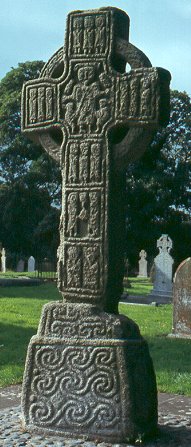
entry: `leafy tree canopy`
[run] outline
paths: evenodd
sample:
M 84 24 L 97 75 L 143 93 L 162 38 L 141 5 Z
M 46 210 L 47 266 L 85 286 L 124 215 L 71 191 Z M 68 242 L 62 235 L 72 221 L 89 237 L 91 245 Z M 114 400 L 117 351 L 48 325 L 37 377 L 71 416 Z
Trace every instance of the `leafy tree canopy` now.
M 4 246 L 12 252 L 16 251 L 21 254 L 40 256 L 46 256 L 51 247 L 52 254 L 56 252 L 56 248 L 58 244 L 58 231 L 53 236 L 50 244 L 50 238 L 45 237 L 46 232 L 42 222 L 54 214 L 57 223 L 59 216 L 61 182 L 61 178 L 59 166 L 47 155 L 40 145 L 35 144 L 23 135 L 20 130 L 21 122 L 21 91 L 24 82 L 30 79 L 37 78 L 44 64 L 41 60 L 32 62 L 20 63 L 17 68 L 12 68 L 10 72 L 1 80 L 0 87 L 0 201 L 1 205 L 0 228 L 0 240 Z
M 47 256 L 55 253 L 58 245 L 58 229 L 60 209 L 61 187 L 61 178 L 59 166 L 46 153 L 41 147 L 32 142 L 20 132 L 21 105 L 21 91 L 23 82 L 38 77 L 43 65 L 42 61 L 20 63 L 17 68 L 13 68 L 2 80 L 0 84 L 0 202 L 1 206 L 0 225 L 0 241 L 11 252 L 15 252 L 21 255 Z M 185 92 L 172 91 L 171 96 L 171 115 L 169 125 L 157 133 L 154 141 L 140 160 L 127 168 L 126 214 L 127 218 L 127 241 L 126 251 L 131 267 L 136 267 L 138 263 L 138 253 L 143 248 L 147 251 L 151 261 L 157 253 L 156 246 L 156 241 L 162 233 L 168 233 L 174 243 L 174 250 L 173 255 L 176 260 L 176 264 L 190 255 L 191 225 L 190 221 L 191 199 L 191 99 Z
M 191 203 L 191 99 L 185 92 L 171 91 L 171 113 L 169 125 L 164 129 L 158 132 L 155 139 L 142 158 L 133 165 L 129 166 L 127 172 L 127 193 L 126 197 L 127 227 L 127 246 L 126 250 L 131 266 L 135 267 L 138 263 L 138 253 L 143 247 L 147 252 L 151 261 L 157 253 L 156 246 L 156 241 L 162 233 L 168 233 L 172 239 L 174 244 L 174 248 L 173 255 L 177 263 L 190 255 L 191 225 L 190 221 Z

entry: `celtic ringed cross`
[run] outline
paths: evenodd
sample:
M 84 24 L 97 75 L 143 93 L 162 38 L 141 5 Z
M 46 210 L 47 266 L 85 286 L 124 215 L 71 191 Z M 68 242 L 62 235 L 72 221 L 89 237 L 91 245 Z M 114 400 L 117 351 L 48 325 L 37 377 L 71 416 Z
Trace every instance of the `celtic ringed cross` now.
M 155 378 L 146 342 L 141 337 L 137 326 L 127 318 L 118 315 L 117 307 L 122 287 L 123 265 L 124 225 L 123 205 L 125 172 L 126 163 L 140 156 L 159 125 L 167 124 L 169 109 L 169 73 L 161 68 L 153 68 L 144 54 L 128 43 L 129 17 L 123 12 L 115 8 L 103 8 L 99 10 L 73 12 L 68 15 L 65 49 L 57 52 L 44 67 L 39 79 L 27 82 L 24 86 L 22 100 L 22 129 L 29 137 L 38 139 L 51 156 L 60 161 L 63 175 L 62 209 L 58 258 L 59 288 L 63 296 L 63 302 L 51 303 L 44 307 L 37 336 L 33 337 L 29 346 L 24 379 L 22 402 L 25 424 L 29 429 L 51 433 L 79 436 L 88 436 L 93 439 L 121 441 L 150 433 L 156 428 L 157 419 Z M 130 63 L 132 69 L 129 73 L 125 72 L 126 61 Z M 139 373 L 142 378 L 141 387 L 138 379 Z

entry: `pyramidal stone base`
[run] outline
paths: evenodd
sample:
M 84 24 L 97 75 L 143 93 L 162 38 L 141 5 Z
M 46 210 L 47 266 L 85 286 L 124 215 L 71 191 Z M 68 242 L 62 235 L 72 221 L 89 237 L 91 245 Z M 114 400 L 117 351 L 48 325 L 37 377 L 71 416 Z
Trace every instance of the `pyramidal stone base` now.
M 23 422 L 26 430 L 48 434 L 103 441 L 120 442 L 132 441 L 152 434 L 156 431 L 157 423 L 157 396 L 155 376 L 147 344 L 141 336 L 137 325 L 131 320 L 121 315 L 115 315 L 102 312 L 94 306 L 82 304 L 69 304 L 61 302 L 54 302 L 44 306 L 37 335 L 32 338 L 29 345 L 23 383 L 22 400 Z

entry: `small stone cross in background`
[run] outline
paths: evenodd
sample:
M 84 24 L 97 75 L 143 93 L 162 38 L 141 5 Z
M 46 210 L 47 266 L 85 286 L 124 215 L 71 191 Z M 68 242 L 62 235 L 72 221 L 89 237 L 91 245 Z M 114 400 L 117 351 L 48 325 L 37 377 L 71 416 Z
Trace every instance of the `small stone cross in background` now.
M 172 240 L 167 234 L 163 234 L 157 241 L 157 248 L 159 249 L 159 253 L 154 259 L 154 267 L 155 271 L 154 278 L 153 290 L 151 292 L 151 296 L 154 302 L 155 301 L 163 303 L 167 303 L 171 301 L 172 297 L 172 268 L 174 261 L 170 254 L 170 250 L 172 249 Z
M 141 250 L 139 254 L 140 258 L 139 263 L 139 272 L 138 277 L 146 277 L 148 276 L 147 271 L 147 259 L 146 261 L 147 254 L 145 250 Z

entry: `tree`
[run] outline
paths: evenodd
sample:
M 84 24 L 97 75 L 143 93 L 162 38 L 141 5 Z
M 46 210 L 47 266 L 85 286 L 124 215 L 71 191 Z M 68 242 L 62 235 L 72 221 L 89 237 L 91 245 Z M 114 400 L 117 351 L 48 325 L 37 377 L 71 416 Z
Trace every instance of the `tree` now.
M 61 190 L 61 176 L 59 167 L 54 160 L 49 157 L 43 149 L 26 138 L 20 131 L 20 116 L 21 90 L 24 81 L 38 77 L 43 65 L 42 61 L 20 63 L 17 68 L 13 68 L 2 80 L 0 84 L 0 203 L 1 207 L 0 222 L 0 241 L 11 252 L 16 252 L 22 255 L 46 256 L 55 253 L 58 245 L 58 225 L 60 212 Z M 137 266 L 138 256 L 140 249 L 144 248 L 152 259 L 157 253 L 156 248 L 156 239 L 163 233 L 168 233 L 174 242 L 174 256 L 177 263 L 190 254 L 191 225 L 190 221 L 191 201 L 190 171 L 191 155 L 191 104 L 190 97 L 184 92 L 173 91 L 171 95 L 171 116 L 169 125 L 164 129 L 158 132 L 154 141 L 141 160 L 128 167 L 127 172 L 126 212 L 127 218 L 127 242 L 126 253 L 132 267 Z
M 53 214 L 57 225 L 59 220 L 61 187 L 61 178 L 59 166 L 45 152 L 40 145 L 37 145 L 24 136 L 20 131 L 21 109 L 21 92 L 23 83 L 30 79 L 37 78 L 44 64 L 41 60 L 33 62 L 20 63 L 17 68 L 13 68 L 2 80 L 0 84 L 0 202 L 1 206 L 0 225 L 0 240 L 5 247 L 11 252 L 16 252 L 23 255 L 47 256 L 47 253 L 55 253 L 58 243 L 58 225 L 56 229 L 52 218 Z M 49 222 L 49 238 L 45 237 L 45 230 L 43 222 Z M 50 227 L 52 223 L 52 232 Z
M 133 165 L 129 166 L 127 172 L 127 189 L 126 204 L 127 226 L 127 245 L 126 250 L 131 266 L 135 268 L 138 262 L 138 254 L 141 248 L 145 248 L 151 261 L 157 253 L 156 246 L 156 241 L 162 233 L 168 233 L 174 243 L 174 248 L 173 255 L 176 261 L 175 265 L 190 255 L 191 226 L 190 222 L 191 200 L 191 101 L 189 96 L 185 92 L 171 91 L 171 113 L 169 125 L 164 129 L 157 133 L 156 138 L 142 158 Z

